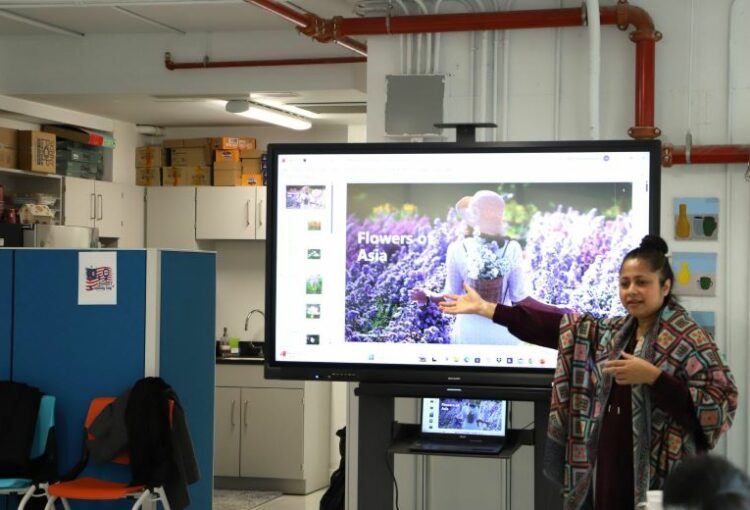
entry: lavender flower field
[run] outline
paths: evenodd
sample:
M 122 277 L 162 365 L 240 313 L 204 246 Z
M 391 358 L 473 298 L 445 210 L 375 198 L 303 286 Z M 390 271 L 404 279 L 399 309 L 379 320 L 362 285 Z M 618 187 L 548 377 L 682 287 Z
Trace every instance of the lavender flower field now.
M 442 293 L 446 277 L 445 258 L 448 245 L 463 236 L 463 226 L 451 211 L 444 219 L 434 219 L 411 212 L 387 210 L 363 219 L 350 215 L 347 221 L 346 296 L 345 339 L 350 342 L 431 343 L 450 344 L 450 331 L 454 318 L 440 312 L 436 304 L 429 302 L 423 305 L 409 298 L 409 291 L 416 288 L 426 289 L 434 293 Z M 551 212 L 536 212 L 529 220 L 524 252 L 524 272 L 527 276 L 526 286 L 532 296 L 541 301 L 579 311 L 587 311 L 598 316 L 619 315 L 624 313 L 618 298 L 618 274 L 620 262 L 628 250 L 638 243 L 630 237 L 631 225 L 630 215 L 625 213 L 608 220 L 594 210 L 583 213 L 573 209 L 559 209 Z M 408 236 L 425 242 L 387 243 L 366 246 L 368 256 L 373 253 L 378 256 L 362 259 L 362 232 L 372 236 Z

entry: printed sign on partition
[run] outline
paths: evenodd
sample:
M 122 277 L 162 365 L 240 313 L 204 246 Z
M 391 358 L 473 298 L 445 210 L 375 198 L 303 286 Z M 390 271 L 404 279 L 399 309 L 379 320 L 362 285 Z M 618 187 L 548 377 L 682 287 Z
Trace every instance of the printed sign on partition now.
M 78 305 L 117 305 L 117 253 L 110 251 L 99 252 L 92 251 L 90 252 L 79 252 L 78 277 Z

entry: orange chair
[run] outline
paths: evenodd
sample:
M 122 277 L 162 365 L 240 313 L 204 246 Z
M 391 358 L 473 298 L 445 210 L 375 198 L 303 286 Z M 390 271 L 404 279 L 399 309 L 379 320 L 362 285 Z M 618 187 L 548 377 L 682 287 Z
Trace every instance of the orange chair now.
M 69 509 L 68 500 L 90 500 L 109 501 L 130 498 L 135 499 L 132 510 L 140 510 L 146 501 L 162 503 L 164 510 L 171 510 L 163 486 L 149 487 L 142 485 L 131 486 L 125 483 L 114 482 L 90 477 L 84 477 L 68 481 L 64 481 L 53 484 L 48 487 L 48 500 L 45 510 L 54 510 L 56 500 L 60 499 L 65 507 Z M 116 399 L 113 397 L 102 397 L 92 400 L 85 421 L 85 426 L 89 439 L 93 439 L 90 429 L 91 425 L 103 409 Z M 128 465 L 131 460 L 126 452 L 112 459 L 113 463 Z M 174 403 L 170 402 L 170 418 L 173 404 Z

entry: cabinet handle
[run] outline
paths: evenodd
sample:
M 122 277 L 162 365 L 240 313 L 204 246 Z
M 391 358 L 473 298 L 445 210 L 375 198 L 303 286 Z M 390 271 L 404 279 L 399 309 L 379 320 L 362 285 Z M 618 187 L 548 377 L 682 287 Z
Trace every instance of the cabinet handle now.
M 252 201 L 248 200 L 247 203 L 247 219 L 246 217 L 247 222 L 247 226 L 250 226 L 251 224 L 252 205 Z
M 263 200 L 261 199 L 258 204 L 258 225 L 259 227 L 263 227 L 263 213 L 262 215 L 263 209 Z
M 90 197 L 90 218 L 91 220 L 95 220 L 96 216 L 96 201 L 95 194 L 91 192 Z
M 233 429 L 235 425 L 235 417 L 234 413 L 235 409 L 235 400 L 231 400 L 230 416 L 230 420 L 231 426 Z
M 99 208 L 99 213 L 96 219 L 98 220 L 102 220 L 103 218 L 103 196 L 99 193 L 97 196 Z
M 243 418 L 244 426 L 246 429 L 248 424 L 247 417 L 248 406 L 248 402 L 246 399 L 244 402 L 244 409 Z

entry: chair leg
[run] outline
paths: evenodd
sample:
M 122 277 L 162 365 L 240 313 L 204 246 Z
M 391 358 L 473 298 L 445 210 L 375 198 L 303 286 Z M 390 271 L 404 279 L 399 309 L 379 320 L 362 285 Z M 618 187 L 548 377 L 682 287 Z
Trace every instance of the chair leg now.
M 36 487 L 33 485 L 31 485 L 24 494 L 18 505 L 18 510 L 24 510 L 26 505 L 33 495 L 34 495 Z
M 164 488 L 162 486 L 155 489 L 164 508 L 164 510 L 171 510 Z
M 71 510 L 70 506 L 66 498 L 61 498 L 62 503 L 64 508 L 64 510 Z
M 55 508 L 55 502 L 58 498 L 55 496 L 48 496 L 47 504 L 45 505 L 44 510 L 54 510 Z M 63 500 L 63 504 L 65 507 L 65 500 Z
M 137 510 L 141 509 L 143 504 L 149 497 L 151 493 L 148 489 L 145 489 L 140 495 L 134 503 L 132 507 L 131 506 L 131 510 Z

